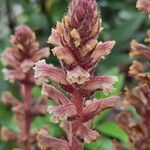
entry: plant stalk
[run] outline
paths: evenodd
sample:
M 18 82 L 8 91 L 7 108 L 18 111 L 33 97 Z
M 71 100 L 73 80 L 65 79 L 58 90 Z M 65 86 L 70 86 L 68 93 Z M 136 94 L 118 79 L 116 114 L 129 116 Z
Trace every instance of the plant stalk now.
M 22 84 L 22 90 L 23 100 L 24 116 L 24 121 L 22 125 L 22 134 L 25 138 L 24 142 L 23 140 L 22 149 L 25 150 L 30 150 L 32 149 L 31 146 L 32 148 L 31 143 L 31 139 L 30 130 L 32 119 L 33 121 L 32 114 L 30 114 L 31 104 L 31 83 L 27 80 L 23 83 Z
M 77 115 L 78 113 L 77 119 L 71 123 L 70 124 L 70 131 L 69 142 L 71 146 L 71 150 L 83 150 L 83 144 L 79 142 L 75 136 L 78 128 L 81 126 L 81 122 L 83 113 L 83 100 L 84 100 L 82 96 L 79 91 L 78 92 L 75 88 L 74 91 L 72 95 L 72 102 L 74 103 L 77 110 Z

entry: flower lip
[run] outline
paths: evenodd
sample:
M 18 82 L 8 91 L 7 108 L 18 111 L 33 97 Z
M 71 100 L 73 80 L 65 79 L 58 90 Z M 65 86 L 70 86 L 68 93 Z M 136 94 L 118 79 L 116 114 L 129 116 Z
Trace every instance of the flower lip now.
M 78 66 L 77 67 L 70 71 L 67 71 L 67 81 L 71 84 L 76 83 L 80 85 L 84 84 L 85 82 L 89 80 L 90 76 L 90 74 L 85 70 Z

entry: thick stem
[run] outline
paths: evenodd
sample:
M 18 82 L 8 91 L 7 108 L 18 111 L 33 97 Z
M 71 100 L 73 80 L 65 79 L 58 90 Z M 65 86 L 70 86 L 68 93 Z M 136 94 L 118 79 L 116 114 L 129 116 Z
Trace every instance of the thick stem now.
M 72 101 L 76 107 L 78 116 L 81 118 L 82 118 L 83 112 L 83 100 L 84 100 L 82 96 L 79 91 L 78 91 L 75 89 L 72 95 Z
M 70 131 L 69 138 L 69 142 L 71 149 L 72 150 L 83 150 L 83 144 L 78 141 L 75 136 L 76 134 L 77 129 L 80 123 L 77 121 L 78 122 L 74 121 L 76 122 L 70 123 Z
M 77 131 L 77 129 L 81 126 L 82 122 L 81 123 L 83 112 L 83 100 L 84 100 L 82 96 L 79 91 L 78 91 L 75 89 L 72 95 L 72 102 L 75 104 L 77 111 L 78 116 L 76 120 L 70 123 L 70 129 L 69 138 L 69 142 L 71 149 L 72 150 L 83 150 L 83 144 L 78 141 L 75 135 L 76 135 Z
M 27 109 L 28 109 L 30 105 L 31 101 L 30 103 L 31 95 L 31 87 L 30 83 L 26 82 L 22 84 L 22 88 L 23 102 L 26 110 Z
M 25 140 L 22 145 L 22 149 L 25 150 L 31 150 L 30 135 L 31 137 L 30 132 L 30 128 L 32 120 L 32 115 L 30 114 L 31 102 L 31 86 L 29 82 L 24 82 L 22 85 L 22 90 L 21 88 L 22 92 L 23 99 L 24 113 L 24 121 L 22 125 L 22 134 L 25 138 Z
M 83 145 L 77 141 L 75 137 L 73 137 L 72 141 L 72 145 L 71 150 L 83 150 Z

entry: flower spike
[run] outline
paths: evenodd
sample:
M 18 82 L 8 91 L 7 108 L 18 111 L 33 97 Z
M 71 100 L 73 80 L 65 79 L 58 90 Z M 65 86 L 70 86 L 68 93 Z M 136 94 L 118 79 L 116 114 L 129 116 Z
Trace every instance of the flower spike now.
M 51 115 L 51 120 L 56 123 L 61 122 L 60 125 L 66 133 L 67 137 L 66 142 L 70 145 L 69 150 L 83 150 L 83 143 L 89 143 L 95 140 L 100 137 L 98 132 L 91 129 L 93 126 L 87 126 L 88 122 L 93 120 L 95 116 L 105 109 L 113 107 L 117 104 L 118 97 L 111 97 L 105 100 L 100 100 L 92 102 L 86 107 L 86 100 L 90 98 L 88 97 L 93 95 L 95 91 L 100 90 L 107 94 L 113 91 L 115 82 L 117 81 L 117 77 L 113 76 L 101 76 L 103 75 L 95 76 L 94 71 L 99 60 L 105 58 L 111 51 L 115 43 L 115 41 L 98 42 L 98 35 L 103 29 L 101 25 L 102 23 L 100 16 L 99 10 L 96 3 L 96 0 L 72 0 L 71 4 L 70 2 L 68 13 L 64 17 L 61 22 L 57 22 L 56 27 L 52 29 L 51 35 L 48 39 L 48 43 L 52 44 L 54 47 L 52 50 L 53 55 L 57 57 L 60 62 L 62 66 L 62 70 L 47 64 L 44 60 L 37 62 L 34 68 L 35 70 L 35 77 L 43 84 L 42 93 L 44 97 L 53 99 L 56 103 L 56 105 L 48 107 L 48 111 Z M 53 87 L 48 85 L 49 80 L 56 82 L 65 92 L 67 96 L 57 90 Z M 50 144 L 46 140 L 42 143 L 44 144 L 45 141 L 45 146 Z
M 35 98 L 32 94 L 32 88 L 36 86 L 36 83 L 34 78 L 33 69 L 34 64 L 35 65 L 36 61 L 38 61 L 42 58 L 47 57 L 49 54 L 49 49 L 48 47 L 40 49 L 39 42 L 36 41 L 35 33 L 27 26 L 25 25 L 21 25 L 16 28 L 14 35 L 12 35 L 10 40 L 11 46 L 11 47 L 6 49 L 1 55 L 1 59 L 5 67 L 2 71 L 4 75 L 4 79 L 9 81 L 13 83 L 13 82 L 17 81 L 17 90 L 19 96 L 20 94 L 21 99 L 18 99 L 15 97 L 9 92 L 4 92 L 2 95 L 2 102 L 12 107 L 13 116 L 20 129 L 18 132 L 12 131 L 4 127 L 3 126 L 1 132 L 2 140 L 8 141 L 11 140 L 14 140 L 19 149 L 28 150 L 35 149 L 35 146 L 37 142 L 36 140 L 35 133 L 32 133 L 31 129 L 31 125 L 34 118 L 40 115 L 46 114 L 46 103 L 36 103 L 35 105 Z

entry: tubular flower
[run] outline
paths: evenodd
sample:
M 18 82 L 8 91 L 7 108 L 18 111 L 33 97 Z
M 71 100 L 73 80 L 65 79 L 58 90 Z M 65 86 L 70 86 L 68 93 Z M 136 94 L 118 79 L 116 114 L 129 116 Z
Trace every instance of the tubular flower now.
M 150 13 L 150 1 L 148 0 L 138 0 L 137 3 L 136 7 L 140 10 L 146 12 L 146 13 Z
M 149 62 L 150 60 L 150 47 L 139 43 L 137 41 L 133 40 L 131 43 L 131 47 L 132 51 L 131 50 L 130 56 L 143 55 L 145 58 L 146 56 L 146 60 L 147 58 Z
M 35 62 L 39 60 L 44 57 L 47 57 L 49 54 L 49 50 L 48 48 L 44 48 L 40 49 L 34 33 L 30 28 L 24 25 L 23 25 L 16 27 L 16 31 L 15 34 L 11 36 L 11 40 L 10 41 L 12 45 L 12 47 L 5 50 L 1 57 L 2 61 L 6 66 L 7 67 L 3 69 L 4 78 L 7 80 L 12 81 L 18 81 L 18 88 L 19 88 L 18 92 L 21 96 L 21 100 L 18 99 L 14 97 L 11 93 L 7 91 L 2 94 L 2 101 L 6 104 L 11 105 L 12 107 L 13 114 L 16 121 L 20 128 L 20 132 L 14 132 L 4 127 L 2 128 L 1 132 L 1 136 L 3 140 L 7 141 L 12 140 L 16 141 L 18 147 L 19 145 L 20 149 L 26 150 L 30 150 L 34 149 L 34 145 L 36 142 L 36 138 L 35 136 L 30 129 L 33 120 L 36 116 L 47 113 L 46 112 L 46 104 L 44 101 L 40 101 L 40 103 L 33 104 L 33 96 L 31 92 L 32 88 L 36 85 L 34 78 L 33 71 L 32 67 L 34 66 Z
M 122 127 L 124 129 L 129 136 L 130 141 L 133 148 L 131 149 L 139 150 L 137 149 L 143 150 L 148 149 L 150 148 L 149 139 L 150 120 L 148 115 L 150 112 L 150 101 L 149 103 L 150 95 L 150 86 L 146 85 L 140 85 L 134 88 L 132 92 L 128 93 L 127 98 L 128 103 L 131 105 L 135 106 L 139 116 L 140 116 L 140 120 L 135 120 L 132 113 L 124 110 L 125 111 L 120 112 L 117 117 L 117 120 L 121 128 Z
M 65 93 L 60 92 L 59 90 L 51 86 L 46 83 L 43 83 L 42 88 L 42 93 L 44 97 L 52 99 L 56 102 L 55 106 L 48 106 L 48 112 L 51 113 L 51 120 L 58 123 L 59 119 L 61 121 L 61 125 L 67 134 L 67 141 L 70 150 L 76 150 L 74 149 L 82 150 L 83 146 L 82 142 L 89 143 L 94 140 L 100 137 L 99 133 L 91 129 L 91 127 L 85 125 L 102 111 L 108 108 L 115 106 L 117 102 L 118 98 L 117 96 L 112 97 L 102 100 L 93 100 L 89 98 L 95 91 L 99 90 L 103 90 L 106 94 L 112 92 L 113 86 L 117 80 L 117 77 L 111 76 L 94 76 L 93 72 L 99 60 L 105 58 L 109 54 L 115 43 L 114 41 L 100 42 L 99 43 L 97 39 L 99 34 L 102 30 L 101 21 L 98 9 L 95 0 L 73 0 L 70 5 L 68 13 L 64 17 L 61 22 L 57 22 L 56 28 L 53 29 L 47 43 L 54 45 L 52 52 L 60 61 L 62 65 L 62 69 L 57 68 L 47 64 L 43 61 L 37 62 L 34 68 L 35 70 L 35 76 L 38 80 L 47 82 L 48 80 L 52 80 L 61 86 L 61 88 L 65 90 Z M 46 142 L 46 138 L 43 132 L 40 132 L 40 136 L 38 136 L 39 143 L 40 147 L 44 147 L 44 142 Z M 86 107 L 86 100 L 89 99 L 90 104 Z M 47 148 L 53 148 L 53 146 L 46 143 Z M 80 141 L 77 139 L 81 139 Z
M 9 69 L 4 69 L 4 74 L 5 79 L 13 81 L 16 79 L 21 80 L 25 79 L 25 74 L 31 70 L 34 65 L 34 63 L 44 57 L 47 57 L 49 54 L 49 48 L 44 48 L 40 50 L 39 45 L 39 44 L 36 40 L 35 33 L 28 27 L 24 25 L 23 25 L 16 27 L 16 31 L 15 34 L 11 36 L 10 42 L 12 45 L 12 47 L 5 50 L 1 57 L 1 59 L 4 65 L 12 67 Z
M 131 57 L 136 56 L 143 56 L 148 62 L 148 64 L 143 64 L 137 61 L 134 61 L 130 68 L 129 69 L 129 74 L 134 77 L 135 77 L 135 79 L 142 81 L 140 82 L 148 83 L 149 85 L 150 81 L 150 72 L 145 71 L 148 70 L 149 70 L 150 54 L 150 47 L 146 45 L 139 43 L 135 40 L 134 39 L 131 43 L 131 52 L 129 54 Z M 150 35 L 149 31 L 147 32 L 148 38 L 145 39 L 145 42 L 149 43 L 150 42 L 149 38 L 150 40 Z
M 125 97 L 126 101 L 126 105 L 125 108 L 130 105 L 134 105 L 136 109 L 140 118 L 138 119 L 140 120 L 135 120 L 131 112 L 124 110 L 120 113 L 119 114 L 117 118 L 118 122 L 122 128 L 126 131 L 129 136 L 130 141 L 132 146 L 132 149 L 137 150 L 146 150 L 150 149 L 150 131 L 149 133 L 150 127 L 150 118 L 148 114 L 150 114 L 150 71 L 149 73 L 150 67 L 149 63 L 150 59 L 150 47 L 146 45 L 139 43 L 134 40 L 131 43 L 131 49 L 130 56 L 136 56 L 140 57 L 141 56 L 145 58 L 146 62 L 146 63 L 138 61 L 134 61 L 132 65 L 130 66 L 129 70 L 129 74 L 137 80 L 139 81 L 139 84 L 131 90 L 126 92 L 126 96 Z M 150 13 L 150 2 L 147 0 L 138 0 L 137 5 L 138 9 Z M 148 38 L 145 39 L 145 42 L 150 42 L 150 35 L 148 30 L 147 35 L 148 33 Z

